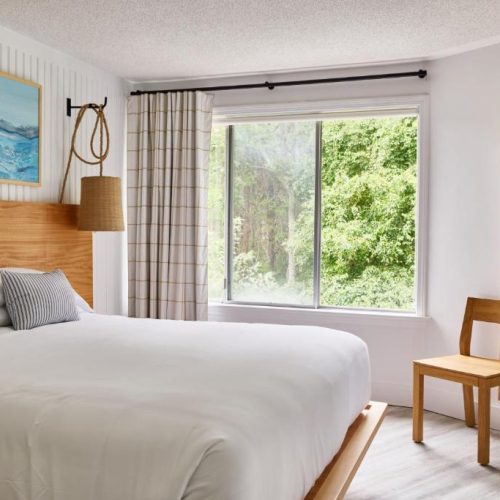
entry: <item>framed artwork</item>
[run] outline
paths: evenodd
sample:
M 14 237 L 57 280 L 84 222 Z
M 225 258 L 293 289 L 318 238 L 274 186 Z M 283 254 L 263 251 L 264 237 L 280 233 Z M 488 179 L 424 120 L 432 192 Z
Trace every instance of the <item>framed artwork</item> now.
M 41 186 L 41 85 L 4 73 L 0 72 L 0 183 L 5 183 L 35 186 Z

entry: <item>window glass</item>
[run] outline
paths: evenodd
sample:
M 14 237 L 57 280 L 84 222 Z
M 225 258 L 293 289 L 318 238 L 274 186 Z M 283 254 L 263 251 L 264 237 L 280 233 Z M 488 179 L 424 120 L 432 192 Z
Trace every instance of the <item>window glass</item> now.
M 233 178 L 233 221 L 232 296 L 233 300 L 273 303 L 296 304 L 311 304 L 313 295 L 314 206 L 315 150 L 315 122 L 296 122 L 253 123 L 233 126 L 233 145 L 232 156 Z
M 239 302 L 416 311 L 416 203 L 418 144 L 418 115 L 348 118 L 323 120 L 319 129 L 315 120 L 233 124 L 229 135 L 226 126 L 217 125 L 213 127 L 209 175 L 209 299 L 216 300 L 225 299 L 224 279 L 227 272 L 230 299 Z M 315 241 L 315 184 L 316 160 L 321 157 L 321 202 L 319 247 Z M 231 210 L 225 212 L 225 189 L 227 170 L 231 168 Z M 319 263 L 319 283 L 314 283 L 315 254 Z M 229 230 L 232 243 L 230 255 L 224 254 Z M 231 149 L 231 165 L 226 165 L 226 150 Z M 314 305 L 314 290 L 319 291 L 318 302 Z M 230 212 L 233 219 L 225 220 Z M 315 151 L 318 143 L 322 151 Z M 225 144 L 229 136 L 231 144 Z
M 208 209 L 208 292 L 209 300 L 216 300 L 220 301 L 225 298 L 224 284 L 225 270 L 224 257 L 225 259 L 225 204 L 224 200 L 225 194 L 226 170 L 225 160 L 226 154 L 226 127 L 219 125 L 212 128 L 209 170 Z
M 320 302 L 324 305 L 405 310 L 415 310 L 415 225 L 417 150 L 417 117 L 396 117 L 336 120 L 322 122 L 322 164 L 321 265 Z

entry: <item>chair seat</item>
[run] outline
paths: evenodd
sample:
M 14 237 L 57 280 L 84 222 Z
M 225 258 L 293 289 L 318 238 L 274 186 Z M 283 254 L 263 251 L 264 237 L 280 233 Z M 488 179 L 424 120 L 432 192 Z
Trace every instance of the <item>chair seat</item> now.
M 475 376 L 479 378 L 494 378 L 500 376 L 500 361 L 492 359 L 478 357 L 474 356 L 456 355 L 447 356 L 418 360 L 414 363 L 421 365 L 440 369 L 452 372 Z

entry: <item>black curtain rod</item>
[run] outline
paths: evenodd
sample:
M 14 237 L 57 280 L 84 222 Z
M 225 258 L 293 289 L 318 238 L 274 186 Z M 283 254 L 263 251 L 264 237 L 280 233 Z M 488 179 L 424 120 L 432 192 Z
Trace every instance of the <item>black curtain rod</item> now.
M 422 69 L 417 71 L 379 74 L 360 75 L 332 78 L 301 80 L 289 81 L 257 83 L 234 85 L 216 86 L 212 87 L 190 88 L 185 88 L 161 90 L 136 90 L 131 92 L 131 95 L 153 94 L 160 93 L 191 91 L 204 91 L 211 92 L 215 91 L 234 90 L 262 88 L 266 88 L 272 90 L 277 87 L 321 84 L 347 82 L 370 80 L 389 79 L 413 77 L 425 78 L 427 75 L 427 71 Z

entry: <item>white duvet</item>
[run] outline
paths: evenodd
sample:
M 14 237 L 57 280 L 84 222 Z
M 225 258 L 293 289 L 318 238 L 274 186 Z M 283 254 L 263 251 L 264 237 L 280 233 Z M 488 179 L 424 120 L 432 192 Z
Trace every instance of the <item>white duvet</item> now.
M 369 363 L 366 345 L 352 334 L 316 327 L 162 321 L 84 314 L 79 322 L 51 325 L 21 333 L 1 328 L 0 341 L 0 500 L 291 500 L 303 498 L 315 480 L 339 448 L 346 431 L 369 399 Z

